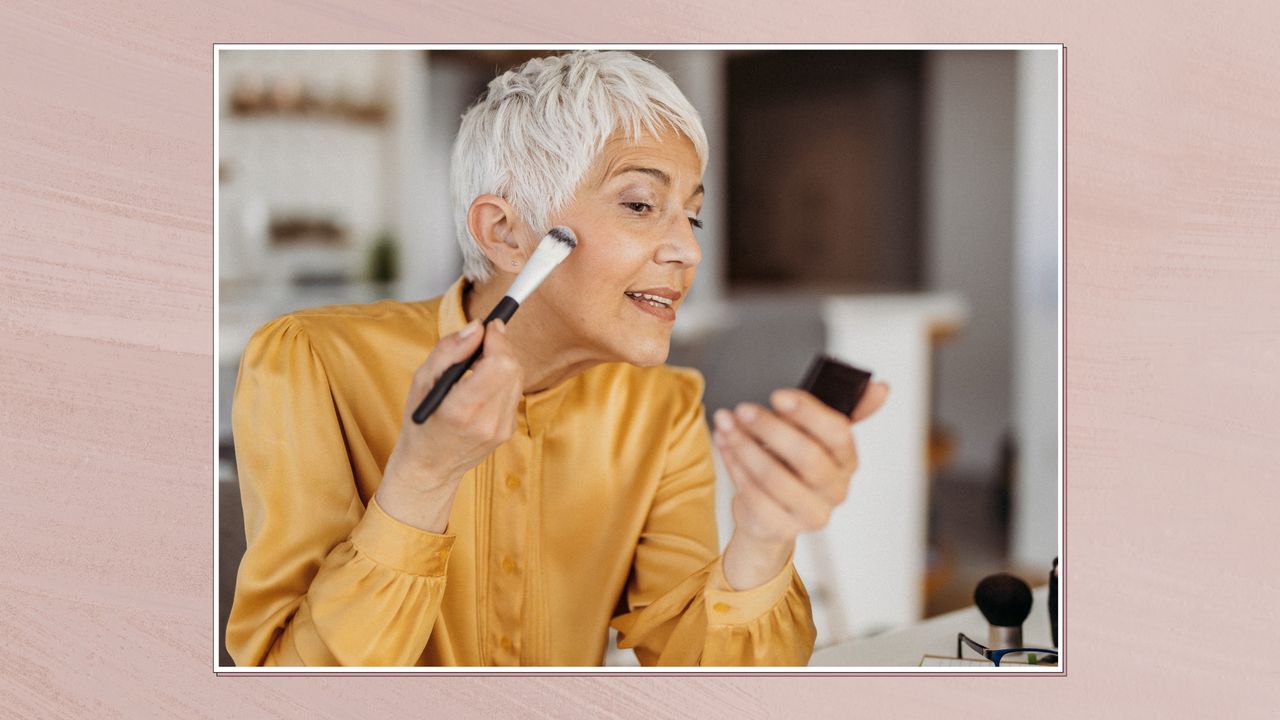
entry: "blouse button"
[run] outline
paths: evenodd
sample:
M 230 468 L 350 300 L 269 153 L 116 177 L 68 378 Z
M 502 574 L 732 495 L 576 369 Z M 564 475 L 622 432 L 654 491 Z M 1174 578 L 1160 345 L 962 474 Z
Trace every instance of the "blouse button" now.
M 718 602 L 713 605 L 713 609 L 717 612 L 724 613 L 729 611 L 732 609 L 731 606 L 723 602 Z
M 521 483 L 519 477 L 514 475 L 509 475 L 506 479 L 506 485 L 509 489 L 514 490 L 518 489 Z
M 505 636 L 500 639 L 500 645 L 503 650 L 508 651 L 512 650 L 513 644 L 510 638 Z
M 514 560 L 510 557 L 506 557 L 501 561 L 501 566 L 504 571 L 508 573 L 513 573 L 516 569 L 516 564 Z

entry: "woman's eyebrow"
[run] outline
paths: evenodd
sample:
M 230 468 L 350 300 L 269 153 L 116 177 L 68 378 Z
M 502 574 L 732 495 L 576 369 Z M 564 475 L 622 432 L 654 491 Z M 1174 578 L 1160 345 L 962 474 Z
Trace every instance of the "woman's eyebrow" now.
M 667 173 L 657 168 L 647 167 L 632 165 L 624 165 L 612 173 L 610 177 L 615 177 L 630 172 L 637 172 L 649 175 L 653 177 L 665 185 L 671 185 L 671 178 Z
M 626 165 L 619 168 L 610 175 L 611 178 L 629 172 L 637 172 L 649 175 L 653 177 L 664 185 L 669 186 L 671 183 L 671 177 L 663 170 L 656 168 L 632 165 Z M 700 194 L 704 194 L 704 185 L 700 183 L 690 196 L 690 200 Z

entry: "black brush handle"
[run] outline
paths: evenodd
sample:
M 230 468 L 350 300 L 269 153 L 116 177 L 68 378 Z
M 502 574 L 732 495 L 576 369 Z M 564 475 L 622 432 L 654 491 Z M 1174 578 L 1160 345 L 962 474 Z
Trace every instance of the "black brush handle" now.
M 432 388 L 415 410 L 412 416 L 414 423 L 422 424 L 430 417 L 443 401 L 452 388 L 483 354 L 483 344 L 467 358 L 452 365 L 445 370 Z M 504 323 L 509 321 L 519 307 L 519 303 L 509 296 L 505 296 L 483 322 L 485 327 L 494 320 L 501 319 Z
M 1058 569 L 1059 559 L 1055 556 L 1049 580 L 1048 599 L 1048 606 L 1053 646 L 1054 648 L 1058 648 L 1058 633 L 1059 615 L 1058 598 L 1059 576 Z

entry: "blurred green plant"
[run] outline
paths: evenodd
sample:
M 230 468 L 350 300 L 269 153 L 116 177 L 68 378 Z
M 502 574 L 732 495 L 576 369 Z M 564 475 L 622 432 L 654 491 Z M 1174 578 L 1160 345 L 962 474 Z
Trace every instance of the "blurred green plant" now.
M 398 251 L 394 236 L 389 232 L 384 231 L 377 238 L 372 245 L 369 252 L 368 275 L 370 281 L 377 283 L 389 283 L 394 281 L 398 274 Z

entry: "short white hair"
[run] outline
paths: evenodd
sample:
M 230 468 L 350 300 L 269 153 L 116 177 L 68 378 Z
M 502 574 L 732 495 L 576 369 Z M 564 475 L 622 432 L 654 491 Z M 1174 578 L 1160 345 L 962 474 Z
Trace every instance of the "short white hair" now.
M 564 55 L 535 58 L 489 82 L 487 90 L 464 114 L 451 159 L 451 181 L 457 236 L 462 251 L 464 276 L 476 283 L 491 278 L 493 267 L 468 227 L 468 209 L 476 197 L 490 193 L 506 199 L 536 232 L 545 231 L 548 217 L 566 206 L 608 138 L 620 130 L 634 141 L 645 131 L 656 136 L 665 128 L 675 129 L 691 141 L 705 173 L 708 153 L 707 140 L 699 115 L 665 71 L 635 54 L 618 51 L 576 51 Z

